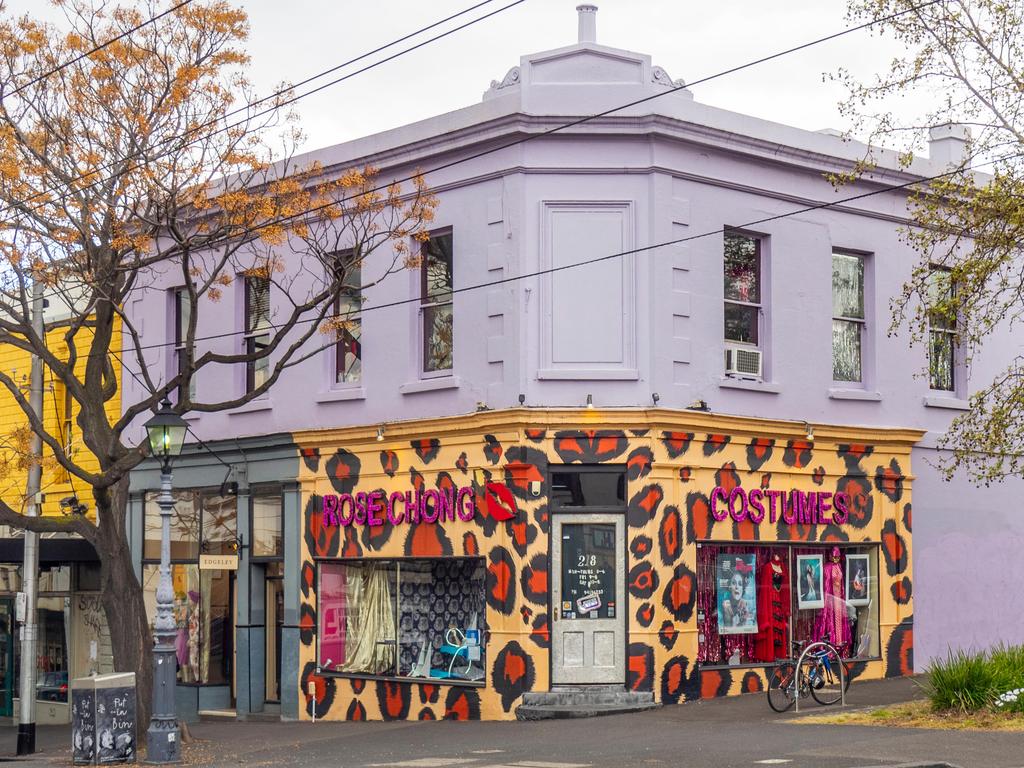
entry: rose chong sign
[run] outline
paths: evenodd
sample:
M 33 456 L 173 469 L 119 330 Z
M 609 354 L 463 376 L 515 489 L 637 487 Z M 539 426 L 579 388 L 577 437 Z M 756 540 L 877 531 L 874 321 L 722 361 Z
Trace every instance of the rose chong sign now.
M 730 490 L 718 485 L 712 492 L 710 500 L 712 517 L 719 522 L 730 517 L 737 522 L 747 520 L 758 525 L 767 517 L 772 525 L 780 518 L 787 524 L 828 524 L 843 525 L 849 521 L 850 501 L 849 494 L 841 492 L 805 492 L 794 489 L 788 492 L 769 489 L 754 488 L 748 491 L 738 486 Z
M 322 496 L 322 516 L 324 524 L 334 526 L 363 525 L 378 527 L 388 523 L 392 525 L 453 522 L 457 519 L 466 522 L 473 520 L 477 512 L 476 495 L 473 486 L 463 486 L 444 489 L 425 489 L 388 492 L 381 490 L 336 495 L 330 494 Z M 490 516 L 497 521 L 508 521 L 516 516 L 515 498 L 503 484 L 487 482 L 485 501 Z

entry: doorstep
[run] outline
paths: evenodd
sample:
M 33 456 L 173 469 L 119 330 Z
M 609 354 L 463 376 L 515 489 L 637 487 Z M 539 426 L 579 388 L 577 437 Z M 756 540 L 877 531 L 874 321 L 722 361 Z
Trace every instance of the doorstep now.
M 224 722 L 228 720 L 237 720 L 237 715 L 236 710 L 230 709 L 222 710 L 198 710 L 199 722 Z

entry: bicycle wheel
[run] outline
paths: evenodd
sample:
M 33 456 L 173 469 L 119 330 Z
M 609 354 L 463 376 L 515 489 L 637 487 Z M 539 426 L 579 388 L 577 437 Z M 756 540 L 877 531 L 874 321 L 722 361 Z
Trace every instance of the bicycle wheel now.
M 796 689 L 796 666 L 791 662 L 785 662 L 776 666 L 769 678 L 767 686 L 767 694 L 769 706 L 776 712 L 782 713 L 791 708 L 795 703 Z
M 822 643 L 822 648 L 814 651 L 814 660 L 817 679 L 810 687 L 810 691 L 815 701 L 822 705 L 831 705 L 839 702 L 842 697 L 841 681 L 847 691 L 850 683 L 850 666 L 843 662 L 837 650 L 833 646 Z

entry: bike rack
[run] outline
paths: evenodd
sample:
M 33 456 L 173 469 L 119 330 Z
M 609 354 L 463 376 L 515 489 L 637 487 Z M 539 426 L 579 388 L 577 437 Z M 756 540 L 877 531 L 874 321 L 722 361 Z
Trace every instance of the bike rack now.
M 794 699 L 795 701 L 795 713 L 799 713 L 800 689 L 800 677 L 802 673 L 802 662 L 809 651 L 819 646 L 825 648 L 835 651 L 836 657 L 840 660 L 839 668 L 841 696 L 841 706 L 845 706 L 845 693 L 846 689 L 845 680 L 845 665 L 839 652 L 835 647 L 820 641 L 807 645 L 798 658 L 795 672 L 796 676 L 795 683 L 796 687 Z

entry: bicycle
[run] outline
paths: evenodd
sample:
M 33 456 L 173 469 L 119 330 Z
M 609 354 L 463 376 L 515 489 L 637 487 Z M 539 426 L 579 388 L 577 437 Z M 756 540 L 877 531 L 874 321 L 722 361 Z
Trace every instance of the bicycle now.
M 830 644 L 827 639 L 811 643 L 799 640 L 790 641 L 798 658 L 786 660 L 777 665 L 769 677 L 766 691 L 769 705 L 776 712 L 784 712 L 793 707 L 798 697 L 805 698 L 810 694 L 819 705 L 831 705 L 839 702 L 850 684 L 850 665 L 843 662 L 836 648 Z M 806 649 L 801 669 L 797 670 L 797 661 Z

